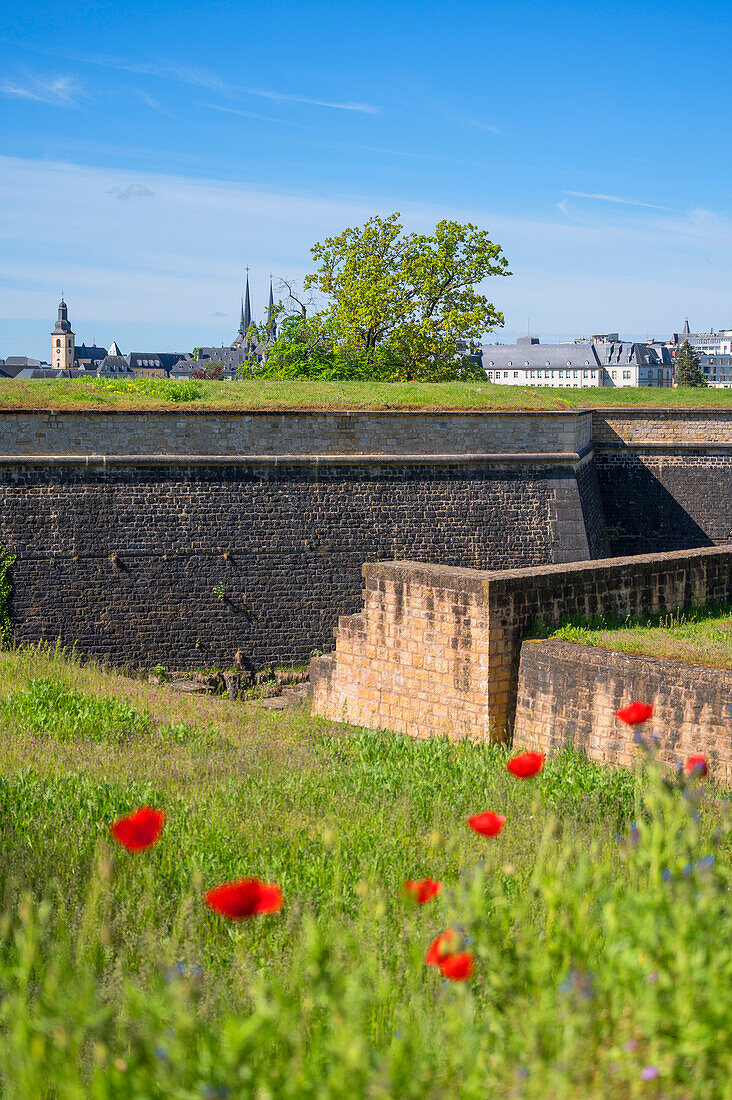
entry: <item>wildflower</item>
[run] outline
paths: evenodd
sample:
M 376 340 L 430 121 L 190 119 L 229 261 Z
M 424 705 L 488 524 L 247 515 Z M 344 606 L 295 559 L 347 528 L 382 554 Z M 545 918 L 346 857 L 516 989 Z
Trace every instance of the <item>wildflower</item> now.
M 239 920 L 256 915 L 278 911 L 282 905 L 282 896 L 280 888 L 275 884 L 266 884 L 255 878 L 222 884 L 208 891 L 205 896 L 205 902 L 212 910 L 232 920 Z
M 540 772 L 544 765 L 545 758 L 544 754 L 535 752 L 525 752 L 514 757 L 508 761 L 506 766 L 508 771 L 513 775 L 518 778 L 524 779 L 532 777 Z
M 697 860 L 696 863 L 697 869 L 704 870 L 711 868 L 715 861 L 715 857 L 712 853 L 707 855 Z
M 481 835 L 485 836 L 494 837 L 500 833 L 507 821 L 506 817 L 491 811 L 486 811 L 469 818 L 468 823 L 472 829 Z
M 695 754 L 688 757 L 685 764 L 685 768 L 688 774 L 698 776 L 700 779 L 706 777 L 708 773 L 708 767 L 706 757 L 702 754 Z
M 647 1065 L 642 1068 L 640 1076 L 643 1081 L 653 1080 L 659 1076 L 659 1069 L 655 1066 Z
M 448 929 L 436 938 L 431 944 L 425 957 L 425 965 L 440 965 L 442 961 L 454 954 L 454 949 L 457 945 L 457 937 L 454 929 Z
M 669 881 L 673 876 L 671 870 L 667 868 L 663 868 L 661 872 L 662 879 L 665 881 Z
M 627 1052 L 631 1052 L 637 1049 L 638 1043 L 636 1040 L 630 1039 L 624 1045 L 623 1049 Z
M 452 981 L 463 981 L 469 979 L 473 972 L 473 955 L 469 952 L 462 952 L 462 953 L 451 955 L 438 964 L 442 975 Z
M 404 891 L 420 906 L 424 904 L 439 894 L 442 890 L 442 883 L 428 878 L 418 881 L 410 880 L 406 881 L 403 886 Z
M 654 984 L 658 982 L 659 978 L 659 973 L 656 971 L 654 971 L 649 974 L 648 979 L 648 983 Z
M 639 702 L 634 702 L 616 711 L 616 717 L 628 725 L 634 725 L 642 723 L 648 720 L 653 715 L 653 706 Z
M 110 831 L 115 840 L 126 849 L 131 852 L 138 852 L 146 850 L 156 843 L 160 836 L 166 819 L 166 812 L 147 806 L 142 806 L 129 815 L 113 823 L 110 827 Z

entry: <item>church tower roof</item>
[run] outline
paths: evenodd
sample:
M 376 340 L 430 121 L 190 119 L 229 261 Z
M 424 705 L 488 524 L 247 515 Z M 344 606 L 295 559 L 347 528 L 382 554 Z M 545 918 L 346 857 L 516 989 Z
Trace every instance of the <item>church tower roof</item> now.
M 690 330 L 688 318 L 685 321 L 684 326 L 682 332 L 683 335 L 687 335 L 690 334 Z
M 58 318 L 54 329 L 54 333 L 71 333 L 71 326 L 68 317 L 68 310 L 63 295 L 58 307 Z
M 248 329 L 252 322 L 251 309 L 250 294 L 248 273 L 247 271 L 246 279 L 244 300 L 242 317 L 243 331 L 244 333 Z
M 276 337 L 276 323 L 274 313 L 273 289 L 271 275 L 270 277 L 269 295 L 266 324 L 270 340 L 274 340 Z

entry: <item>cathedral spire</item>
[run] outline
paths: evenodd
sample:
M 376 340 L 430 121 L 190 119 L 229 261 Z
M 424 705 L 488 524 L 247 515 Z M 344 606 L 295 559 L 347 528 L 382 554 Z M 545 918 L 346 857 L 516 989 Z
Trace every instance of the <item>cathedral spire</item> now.
M 250 295 L 248 272 L 248 267 L 247 270 L 244 301 L 242 316 L 243 334 L 248 329 L 252 322 Z
M 244 336 L 245 332 L 245 323 L 244 314 L 243 297 L 241 300 L 241 307 L 240 322 L 238 331 L 241 336 Z
M 272 278 L 270 274 L 269 297 L 267 315 L 267 329 L 270 341 L 274 341 L 276 338 L 276 323 L 274 315 L 274 308 L 273 293 Z

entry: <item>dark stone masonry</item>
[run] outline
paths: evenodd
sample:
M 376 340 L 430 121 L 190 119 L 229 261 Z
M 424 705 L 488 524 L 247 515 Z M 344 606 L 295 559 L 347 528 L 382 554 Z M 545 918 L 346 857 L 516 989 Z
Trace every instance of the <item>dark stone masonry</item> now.
M 587 560 L 612 554 L 714 545 L 732 540 L 732 410 L 632 410 L 539 413 L 309 412 L 244 414 L 170 413 L 0 413 L 0 545 L 15 554 L 11 616 L 17 642 L 56 640 L 123 665 L 175 664 L 181 667 L 230 662 L 237 649 L 254 666 L 307 661 L 313 649 L 330 650 L 337 618 L 361 605 L 361 565 L 366 561 L 416 560 L 490 571 Z

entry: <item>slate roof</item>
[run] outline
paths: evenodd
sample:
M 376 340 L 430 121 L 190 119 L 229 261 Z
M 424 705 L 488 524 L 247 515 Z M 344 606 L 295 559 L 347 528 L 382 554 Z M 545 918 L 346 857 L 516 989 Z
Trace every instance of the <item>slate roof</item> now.
M 76 345 L 74 355 L 76 360 L 89 360 L 92 362 L 100 361 L 108 354 L 106 349 L 93 345 L 87 346 L 83 344 Z
M 186 360 L 190 359 L 189 353 L 159 353 L 148 353 L 132 352 L 127 356 L 130 366 L 139 368 L 149 366 L 160 368 L 161 367 L 168 371 L 177 363 L 181 360 Z
M 655 345 L 623 341 L 617 342 L 557 344 L 547 344 L 481 345 L 477 353 L 478 359 L 484 369 L 506 369 L 511 368 L 533 369 L 546 367 L 595 369 L 620 365 L 672 365 L 668 348 Z
M 103 361 L 99 365 L 98 372 L 118 374 L 134 374 L 125 357 L 113 355 L 107 355 Z

